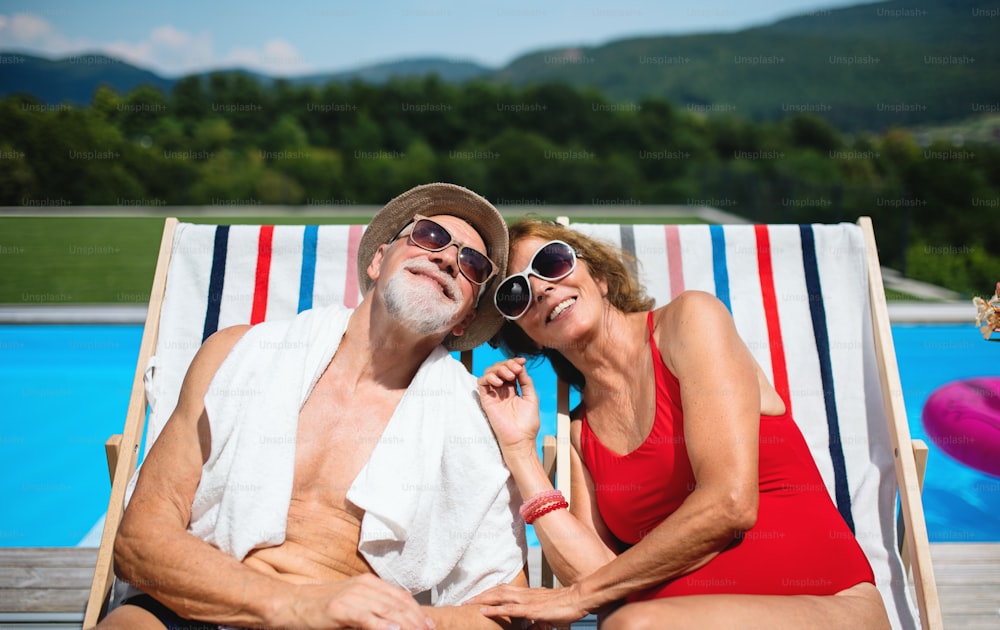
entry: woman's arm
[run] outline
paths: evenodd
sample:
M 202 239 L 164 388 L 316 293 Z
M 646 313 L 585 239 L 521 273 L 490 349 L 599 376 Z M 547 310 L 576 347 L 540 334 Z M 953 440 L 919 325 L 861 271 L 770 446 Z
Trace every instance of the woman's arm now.
M 482 403 L 501 448 L 506 463 L 524 500 L 553 488 L 537 455 L 536 438 L 540 425 L 537 399 L 532 381 L 525 368 L 525 359 L 518 358 L 500 362 L 489 368 L 478 381 Z M 573 422 L 573 446 L 570 450 L 571 463 L 572 511 L 556 510 L 540 517 L 532 524 L 556 576 L 564 583 L 572 583 L 610 561 L 616 555 L 611 537 L 594 507 L 593 483 L 581 462 L 577 450 L 579 442 L 579 423 Z

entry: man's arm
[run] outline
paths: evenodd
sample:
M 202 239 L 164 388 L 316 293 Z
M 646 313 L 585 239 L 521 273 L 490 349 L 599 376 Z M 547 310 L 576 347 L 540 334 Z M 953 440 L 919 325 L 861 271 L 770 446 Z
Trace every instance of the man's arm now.
M 370 575 L 337 583 L 304 585 L 293 584 L 262 574 L 189 533 L 191 506 L 212 443 L 204 402 L 205 392 L 220 365 L 249 326 L 224 329 L 208 339 L 196 355 L 182 385 L 178 405 L 143 463 L 137 484 L 118 531 L 114 549 L 116 575 L 160 601 L 182 617 L 236 626 L 320 628 L 343 627 L 388 628 L 392 622 L 403 628 L 426 628 L 426 616 L 408 593 Z

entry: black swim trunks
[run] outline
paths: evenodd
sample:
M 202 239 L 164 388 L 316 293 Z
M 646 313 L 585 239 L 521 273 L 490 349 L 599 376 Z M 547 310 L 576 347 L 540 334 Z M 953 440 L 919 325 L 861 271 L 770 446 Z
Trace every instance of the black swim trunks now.
M 122 605 L 130 605 L 139 607 L 154 615 L 169 630 L 219 630 L 219 625 L 182 618 L 156 599 L 145 593 L 128 598 Z

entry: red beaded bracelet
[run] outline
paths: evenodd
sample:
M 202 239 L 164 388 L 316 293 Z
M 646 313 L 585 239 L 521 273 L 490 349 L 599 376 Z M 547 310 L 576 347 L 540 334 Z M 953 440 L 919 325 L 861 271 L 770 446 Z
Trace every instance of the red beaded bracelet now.
M 520 509 L 520 513 L 523 518 L 538 508 L 548 503 L 553 502 L 564 501 L 565 499 L 561 491 L 557 490 L 549 490 L 540 492 L 532 496 L 521 505 Z
M 525 523 L 529 525 L 542 516 L 558 509 L 563 509 L 568 508 L 568 502 L 564 500 L 546 505 L 535 510 L 526 517 L 525 518 Z

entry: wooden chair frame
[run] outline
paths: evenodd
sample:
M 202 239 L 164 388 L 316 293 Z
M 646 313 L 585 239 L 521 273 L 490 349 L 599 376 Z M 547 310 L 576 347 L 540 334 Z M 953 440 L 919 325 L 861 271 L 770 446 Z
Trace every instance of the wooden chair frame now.
M 147 362 L 154 354 L 159 332 L 160 314 L 166 287 L 167 269 L 171 258 L 174 235 L 178 222 L 177 218 L 167 218 L 165 222 L 150 297 L 125 423 L 122 433 L 110 437 L 105 445 L 112 488 L 92 583 L 84 618 L 83 628 L 94 627 L 104 613 L 113 578 L 113 544 L 124 510 L 125 493 L 131 477 L 136 469 L 148 404 L 144 383 L 144 375 Z

